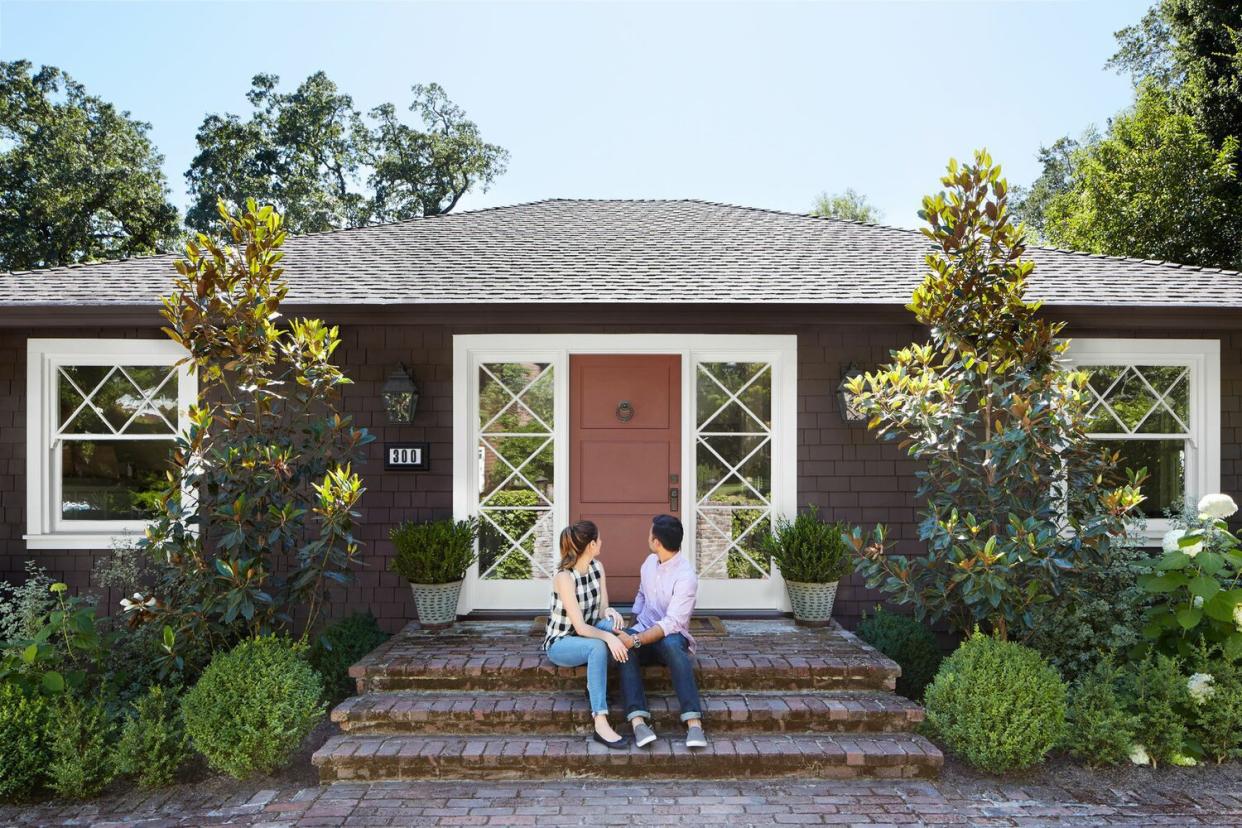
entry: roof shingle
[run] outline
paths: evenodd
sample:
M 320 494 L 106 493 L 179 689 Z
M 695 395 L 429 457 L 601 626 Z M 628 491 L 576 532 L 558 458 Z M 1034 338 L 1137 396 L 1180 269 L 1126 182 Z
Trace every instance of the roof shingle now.
M 289 238 L 284 249 L 289 304 L 381 304 L 547 302 L 652 302 L 816 304 L 905 304 L 924 273 L 928 240 L 917 231 L 692 200 L 552 200 Z M 1242 273 L 1033 247 L 1027 253 L 1036 263 L 1030 294 L 1053 305 L 1242 308 Z M 0 275 L 0 307 L 153 306 L 171 288 L 173 254 Z

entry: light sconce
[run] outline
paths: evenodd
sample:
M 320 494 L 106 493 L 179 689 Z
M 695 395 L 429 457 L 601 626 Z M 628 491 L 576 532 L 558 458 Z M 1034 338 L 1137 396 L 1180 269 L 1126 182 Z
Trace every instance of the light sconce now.
M 405 366 L 401 365 L 390 373 L 382 388 L 382 395 L 388 419 L 391 424 L 408 424 L 413 421 L 419 399 L 419 389 Z
M 849 382 L 856 377 L 863 376 L 864 372 L 856 368 L 852 362 L 846 367 L 837 391 L 840 415 L 847 424 L 863 423 L 867 421 L 867 415 L 859 408 L 857 396 L 850 391 L 848 387 Z

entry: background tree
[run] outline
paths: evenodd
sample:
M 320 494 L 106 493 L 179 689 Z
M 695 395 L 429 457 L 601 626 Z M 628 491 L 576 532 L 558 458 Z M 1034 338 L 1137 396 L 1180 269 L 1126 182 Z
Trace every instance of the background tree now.
M 1124 540 L 1126 515 L 1140 502 L 1141 471 L 1127 485 L 1117 469 L 1118 455 L 1086 438 L 1087 373 L 1062 371 L 1059 358 L 1066 348 L 1061 325 L 1040 315 L 1040 304 L 1024 298 L 1033 263 L 1024 258 L 1023 232 L 1009 221 L 1007 184 L 986 152 L 977 152 L 973 164 L 949 163 L 944 192 L 924 198 L 921 214 L 934 249 L 925 257 L 929 270 L 908 306 L 928 329 L 929 341 L 894 351 L 892 363 L 852 382 L 851 388 L 881 439 L 898 442 L 920 464 L 917 496 L 922 502 L 919 536 L 928 554 L 910 557 L 893 554 L 880 528 L 869 545 L 856 529 L 854 545 L 863 555 L 859 567 L 869 586 L 890 592 L 898 602 L 912 604 L 917 618 L 946 619 L 954 629 L 967 634 L 976 624 L 1000 636 L 1023 637 L 1034 628 L 1033 609 L 1065 590 L 1065 573 L 1097 567 L 1113 544 Z
M 194 203 L 187 215 L 187 225 L 204 232 L 215 222 L 217 198 L 238 206 L 249 196 L 281 209 L 289 232 L 305 233 L 449 212 L 472 186 L 485 187 L 506 169 L 507 152 L 482 140 L 479 130 L 436 84 L 412 86 L 413 100 L 409 108 L 422 123 L 416 128 L 400 122 L 393 104 L 383 104 L 364 116 L 323 72 L 316 72 L 291 93 L 278 92 L 278 76 L 257 74 L 246 97 L 254 109 L 247 120 L 232 114 L 207 116 L 197 132 L 199 151 L 186 175 Z
M 29 61 L 0 62 L 0 270 L 29 269 L 155 252 L 173 244 L 179 236 L 177 209 L 170 203 L 161 164 L 163 159 L 146 135 L 150 127 L 91 94 L 56 67 L 45 66 L 36 72 Z
M 828 218 L 835 218 L 868 223 L 880 223 L 883 219 L 883 213 L 864 196 L 851 188 L 847 188 L 843 193 L 834 194 L 820 193 L 811 211 L 811 215 Z
M 1116 32 L 1119 47 L 1107 66 L 1130 74 L 1135 85 L 1136 105 L 1114 118 L 1103 135 L 1090 135 L 1078 145 L 1066 137 L 1041 150 L 1042 174 L 1020 199 L 1015 212 L 1042 241 L 1095 252 L 1164 259 L 1207 266 L 1242 267 L 1242 44 L 1242 5 L 1228 0 L 1160 0 L 1137 24 Z

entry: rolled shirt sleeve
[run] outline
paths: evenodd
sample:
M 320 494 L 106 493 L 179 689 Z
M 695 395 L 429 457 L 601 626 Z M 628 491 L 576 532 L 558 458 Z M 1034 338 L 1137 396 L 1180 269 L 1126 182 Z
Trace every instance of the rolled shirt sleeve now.
M 689 629 L 697 598 L 698 577 L 689 567 L 685 567 L 678 575 L 674 584 L 670 601 L 663 617 L 656 622 L 664 631 L 666 637 L 679 632 L 688 639 L 692 640 Z

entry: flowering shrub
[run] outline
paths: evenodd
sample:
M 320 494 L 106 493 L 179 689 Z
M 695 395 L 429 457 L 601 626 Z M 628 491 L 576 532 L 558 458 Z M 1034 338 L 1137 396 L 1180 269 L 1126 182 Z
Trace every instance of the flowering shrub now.
M 1155 598 L 1155 603 L 1145 614 L 1144 637 L 1161 651 L 1169 655 L 1189 656 L 1201 640 L 1219 648 L 1227 659 L 1242 659 L 1242 589 L 1237 585 L 1242 572 L 1242 554 L 1237 537 L 1230 532 L 1225 519 L 1237 512 L 1237 506 L 1229 495 L 1214 494 L 1202 497 L 1195 512 L 1176 517 L 1176 526 L 1163 538 L 1163 555 L 1154 562 L 1154 571 L 1139 578 L 1140 586 Z
M 1188 712 L 1189 741 L 1204 758 L 1219 762 L 1242 756 L 1242 671 L 1237 662 L 1220 657 L 1217 651 L 1201 646 L 1194 656 L 1196 672 L 1187 680 L 1187 691 L 1191 701 Z
M 1158 653 L 1151 653 L 1123 675 L 1123 691 L 1137 720 L 1136 734 L 1139 741 L 1132 751 L 1131 762 L 1156 766 L 1160 763 L 1185 764 L 1187 755 L 1187 731 L 1184 714 L 1189 700 L 1189 690 L 1177 660 Z
M 977 632 L 945 660 L 925 695 L 926 719 L 931 731 L 943 741 L 946 747 L 976 767 L 993 771 L 1020 769 L 1039 763 L 1062 738 L 1066 712 L 1066 688 L 1057 673 L 1037 652 L 1016 643 L 999 640 Z

